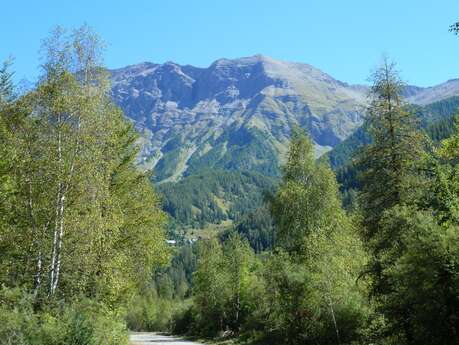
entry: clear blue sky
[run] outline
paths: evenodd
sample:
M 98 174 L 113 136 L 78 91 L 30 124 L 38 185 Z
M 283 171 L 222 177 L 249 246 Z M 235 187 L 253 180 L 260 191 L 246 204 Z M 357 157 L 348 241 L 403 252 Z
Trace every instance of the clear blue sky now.
M 114 68 L 145 61 L 160 62 L 171 61 L 199 66 L 207 66 L 216 59 L 223 57 L 230 58 L 253 55 L 259 53 L 278 59 L 309 63 L 346 82 L 364 83 L 372 67 L 379 61 L 382 54 L 387 54 L 397 61 L 405 79 L 412 84 L 428 86 L 459 76 L 459 38 L 448 32 L 448 26 L 455 21 L 459 21 L 459 0 L 231 0 L 38 0 L 3 0 L 0 7 L 2 13 L 0 23 L 0 60 L 12 54 L 16 59 L 17 78 L 33 78 L 37 75 L 38 51 L 41 39 L 46 37 L 52 27 L 59 24 L 70 28 L 86 23 L 93 27 L 109 44 L 105 59 L 107 67 Z

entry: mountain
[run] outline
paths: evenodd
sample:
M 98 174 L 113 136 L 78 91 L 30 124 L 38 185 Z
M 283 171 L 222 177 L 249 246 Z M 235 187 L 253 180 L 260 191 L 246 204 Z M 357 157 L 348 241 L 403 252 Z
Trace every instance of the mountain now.
M 417 89 L 409 95 L 408 94 L 406 99 L 409 103 L 421 105 L 426 105 L 444 100 L 459 95 L 459 79 L 451 79 L 441 84 L 431 87 L 423 88 L 413 87 Z
M 162 64 L 145 63 L 113 70 L 113 97 L 137 127 L 143 138 L 142 165 L 148 168 L 155 168 L 157 181 L 174 181 L 199 170 L 202 166 L 238 170 L 243 169 L 256 171 L 270 175 L 278 174 L 278 158 L 285 152 L 291 127 L 296 124 L 308 130 L 316 146 L 318 154 L 328 150 L 350 135 L 362 122 L 362 105 L 365 100 L 366 88 L 359 86 L 354 86 L 338 81 L 310 65 L 274 60 L 268 57 L 258 55 L 251 57 L 232 60 L 220 59 L 207 68 L 180 65 L 170 62 Z
M 154 181 L 165 196 L 165 208 L 178 223 L 190 225 L 237 220 L 242 208 L 252 212 L 262 201 L 262 187 L 271 186 L 280 173 L 279 167 L 286 152 L 292 126 L 300 126 L 308 132 L 315 145 L 317 157 L 337 146 L 338 158 L 347 156 L 352 150 L 352 140 L 358 142 L 365 133 L 360 128 L 364 121 L 364 111 L 367 100 L 368 86 L 346 84 L 308 64 L 275 60 L 267 56 L 257 55 L 238 59 L 219 59 L 206 68 L 168 62 L 161 64 L 146 62 L 110 71 L 112 76 L 112 96 L 141 135 L 141 152 L 138 165 L 146 169 L 155 169 Z M 408 85 L 404 92 L 408 102 L 423 105 L 459 95 L 459 80 L 451 80 L 437 86 L 426 88 Z
M 147 62 L 111 71 L 113 84 L 113 97 L 132 121 L 142 136 L 141 165 L 147 168 L 155 168 L 157 182 L 174 181 L 208 167 L 228 170 L 250 170 L 269 175 L 278 175 L 279 157 L 283 157 L 292 125 L 298 125 L 306 129 L 314 142 L 318 155 L 328 151 L 353 133 L 363 123 L 363 113 L 368 87 L 344 83 L 308 64 L 280 61 L 261 55 L 237 59 L 219 59 L 205 69 L 188 65 L 183 66 L 172 62 L 157 64 Z M 433 87 L 425 88 L 410 86 L 404 91 L 409 102 L 422 105 L 459 95 L 459 79 L 454 79 Z

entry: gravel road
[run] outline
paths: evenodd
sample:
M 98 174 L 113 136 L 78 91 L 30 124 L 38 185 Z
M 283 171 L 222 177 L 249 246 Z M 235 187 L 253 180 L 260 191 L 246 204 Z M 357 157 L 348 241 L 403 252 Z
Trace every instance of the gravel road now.
M 130 333 L 130 340 L 133 345 L 203 345 L 203 344 L 182 339 L 182 338 L 155 333 L 145 332 L 141 332 L 137 333 Z

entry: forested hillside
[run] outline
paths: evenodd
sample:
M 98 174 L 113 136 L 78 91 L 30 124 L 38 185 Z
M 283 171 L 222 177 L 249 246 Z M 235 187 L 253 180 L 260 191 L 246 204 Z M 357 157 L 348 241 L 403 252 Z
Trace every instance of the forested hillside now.
M 182 232 L 186 229 L 198 229 L 218 226 L 223 221 L 232 221 L 240 217 L 238 209 L 243 204 L 251 204 L 247 212 L 259 207 L 263 190 L 258 182 L 250 181 L 239 173 L 264 175 L 266 180 L 278 181 L 281 173 L 280 167 L 285 158 L 288 142 L 292 129 L 298 126 L 304 129 L 313 140 L 316 157 L 333 150 L 328 154 L 333 170 L 349 161 L 352 154 L 359 146 L 369 141 L 364 120 L 367 103 L 368 86 L 352 85 L 339 81 L 310 65 L 276 60 L 262 55 L 236 59 L 219 59 L 206 69 L 169 62 L 158 64 L 147 62 L 110 71 L 112 82 L 112 97 L 134 124 L 141 137 L 139 141 L 141 148 L 138 164 L 145 169 L 154 169 L 153 180 L 163 192 L 165 210 L 171 217 L 170 229 Z M 455 79 L 427 88 L 405 85 L 402 94 L 421 119 L 424 126 L 452 113 L 458 104 L 459 84 Z M 227 179 L 215 178 L 219 174 L 207 175 L 210 183 L 197 191 L 196 184 L 208 170 L 218 170 L 241 183 L 241 188 L 229 188 Z
M 244 166 L 239 165 L 225 164 L 225 160 L 202 160 L 197 163 L 191 162 L 189 175 L 184 177 L 178 182 L 167 182 L 158 185 L 158 191 L 162 194 L 164 202 L 164 209 L 171 217 L 171 228 L 181 232 L 187 229 L 199 229 L 228 220 L 239 222 L 242 216 L 249 214 L 255 209 L 262 206 L 263 200 L 263 195 L 272 190 L 272 187 L 278 183 L 280 170 L 277 156 L 261 143 L 264 138 L 260 135 L 249 147 L 243 137 L 239 137 L 236 141 L 239 150 L 233 155 L 240 161 L 257 157 L 264 157 L 267 167 L 257 172 L 244 171 Z M 371 143 L 371 137 L 369 133 L 368 125 L 365 121 L 357 130 L 320 159 L 329 160 L 331 167 L 335 171 L 346 206 L 350 204 L 355 190 L 358 186 L 357 176 L 358 172 L 351 160 L 364 145 Z M 453 97 L 424 106 L 406 105 L 409 109 L 419 120 L 419 124 L 433 141 L 437 142 L 451 135 L 454 127 L 453 119 L 459 107 L 459 97 Z M 208 170 L 209 167 L 220 170 Z M 256 147 L 258 152 L 253 152 Z
M 219 224 L 225 221 L 238 221 L 243 216 L 254 210 L 262 204 L 264 194 L 273 190 L 277 180 L 259 173 L 247 171 L 204 170 L 199 173 L 187 177 L 176 183 L 163 183 L 158 186 L 158 192 L 162 194 L 163 200 L 163 208 L 180 227 L 204 228 L 207 224 Z

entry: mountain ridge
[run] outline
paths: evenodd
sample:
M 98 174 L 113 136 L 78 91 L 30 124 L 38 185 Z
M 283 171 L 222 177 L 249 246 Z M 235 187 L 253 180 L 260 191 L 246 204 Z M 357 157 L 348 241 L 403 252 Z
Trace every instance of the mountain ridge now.
M 317 156 L 328 151 L 348 137 L 363 123 L 365 105 L 367 101 L 368 86 L 350 84 L 338 80 L 309 64 L 277 60 L 259 54 L 254 56 L 232 59 L 220 58 L 207 67 L 184 66 L 171 61 L 160 64 L 145 62 L 111 70 L 113 99 L 124 111 L 141 135 L 142 147 L 140 165 L 146 169 L 156 169 L 156 182 L 175 181 L 203 167 L 239 170 L 250 170 L 275 175 L 286 151 L 291 128 L 296 125 L 304 128 L 309 134 L 315 145 Z M 452 79 L 444 83 L 428 88 L 408 86 L 405 91 L 408 103 L 425 104 L 459 94 L 459 79 Z M 263 147 L 264 152 L 256 147 Z

